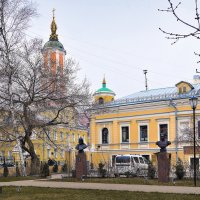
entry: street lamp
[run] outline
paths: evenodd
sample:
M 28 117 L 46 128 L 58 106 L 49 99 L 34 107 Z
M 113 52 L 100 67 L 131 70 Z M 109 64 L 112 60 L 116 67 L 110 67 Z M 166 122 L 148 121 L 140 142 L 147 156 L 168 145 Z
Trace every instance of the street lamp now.
M 195 110 L 197 106 L 198 102 L 198 98 L 194 96 L 189 99 L 189 100 L 191 107 L 193 111 L 193 144 L 194 152 L 193 150 L 194 156 L 194 186 L 196 186 L 196 146 L 195 131 Z

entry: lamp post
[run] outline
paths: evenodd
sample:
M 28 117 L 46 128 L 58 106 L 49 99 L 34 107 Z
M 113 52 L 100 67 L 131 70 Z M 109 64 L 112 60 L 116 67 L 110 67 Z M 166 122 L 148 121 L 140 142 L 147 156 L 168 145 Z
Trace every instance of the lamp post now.
M 198 98 L 194 96 L 189 99 L 191 107 L 193 111 L 193 145 L 194 161 L 194 186 L 196 186 L 196 139 L 195 135 L 196 137 L 195 128 L 195 110 L 197 106 L 198 102 Z

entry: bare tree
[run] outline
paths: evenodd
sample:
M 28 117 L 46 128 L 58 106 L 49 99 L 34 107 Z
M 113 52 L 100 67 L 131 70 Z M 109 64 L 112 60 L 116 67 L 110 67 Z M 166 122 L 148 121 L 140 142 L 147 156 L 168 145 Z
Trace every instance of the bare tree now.
M 38 39 L 34 39 L 30 41 L 26 41 L 24 31 L 28 26 L 28 22 L 36 13 L 34 6 L 27 0 L 0 0 L 1 7 L 0 14 L 0 48 L 1 52 L 0 69 L 0 108 L 4 114 L 4 119 L 9 119 L 2 121 L 1 131 L 5 131 L 7 136 L 5 141 L 12 141 L 17 140 L 19 146 L 31 156 L 31 174 L 37 174 L 39 169 L 39 160 L 35 152 L 35 148 L 31 139 L 34 130 L 45 130 L 49 126 L 54 126 L 59 124 L 63 124 L 69 127 L 74 125 L 77 114 L 82 107 L 86 107 L 89 103 L 90 97 L 88 80 L 84 80 L 79 84 L 76 78 L 77 64 L 71 59 L 67 59 L 63 70 L 59 71 L 54 75 L 51 70 L 45 67 L 43 60 L 43 56 L 41 52 L 42 46 L 42 41 Z M 19 129 L 23 129 L 20 133 Z
M 172 14 L 177 22 L 188 28 L 188 32 L 182 33 L 179 32 L 175 33 L 164 30 L 161 28 L 159 28 L 166 36 L 167 34 L 166 38 L 171 40 L 173 41 L 172 44 L 173 44 L 177 43 L 180 39 L 184 39 L 190 37 L 192 37 L 196 39 L 200 39 L 200 24 L 199 5 L 199 1 L 197 0 L 193 0 L 194 6 L 194 18 L 193 23 L 191 19 L 185 21 L 183 16 L 182 18 L 178 12 L 178 8 L 181 6 L 182 2 L 174 3 L 173 0 L 167 0 L 169 4 L 169 7 L 166 9 L 158 9 L 159 11 L 166 12 Z M 194 52 L 195 55 L 200 56 L 198 53 Z M 196 62 L 199 63 L 200 61 Z
M 11 118 L 13 126 L 13 130 L 15 134 L 17 143 L 19 148 L 20 158 L 22 162 L 22 172 L 25 176 L 25 171 L 22 152 L 20 148 L 20 142 L 17 134 L 18 134 L 16 123 L 13 99 L 13 78 L 16 73 L 18 68 L 18 64 L 19 64 L 17 59 L 15 59 L 24 37 L 24 31 L 28 28 L 30 19 L 36 15 L 36 10 L 33 4 L 28 0 L 0 0 L 0 58 L 1 56 L 0 63 L 0 72 L 3 78 L 2 87 L 6 92 L 6 94 L 9 98 L 9 102 L 7 102 L 7 107 L 10 111 Z M 4 97 L 0 102 L 5 102 Z
M 193 127 L 190 127 L 188 123 L 188 126 L 183 127 L 185 128 L 179 130 L 179 134 L 180 133 L 178 138 L 178 142 L 180 143 L 184 143 L 184 144 L 193 146 L 194 142 L 194 132 Z M 195 138 L 197 138 L 195 142 L 196 142 L 196 146 L 200 146 L 199 134 L 198 130 L 198 126 L 196 126 L 195 129 Z

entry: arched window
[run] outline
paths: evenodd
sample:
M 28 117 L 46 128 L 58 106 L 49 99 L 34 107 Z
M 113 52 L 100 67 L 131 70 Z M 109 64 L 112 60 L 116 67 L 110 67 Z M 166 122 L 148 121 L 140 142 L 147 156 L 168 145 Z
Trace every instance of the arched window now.
M 102 144 L 108 144 L 108 129 L 107 128 L 103 128 L 102 131 Z
M 104 104 L 104 100 L 101 96 L 99 99 L 99 104 Z

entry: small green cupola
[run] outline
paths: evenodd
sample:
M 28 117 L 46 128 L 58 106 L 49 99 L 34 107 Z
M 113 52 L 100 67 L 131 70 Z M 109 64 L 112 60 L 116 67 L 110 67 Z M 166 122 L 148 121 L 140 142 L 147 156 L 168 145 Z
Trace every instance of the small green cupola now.
M 96 103 L 101 104 L 107 103 L 114 100 L 115 93 L 112 90 L 108 88 L 107 89 L 105 77 L 103 78 L 102 87 L 95 92 L 93 96 L 94 96 L 94 99 Z

